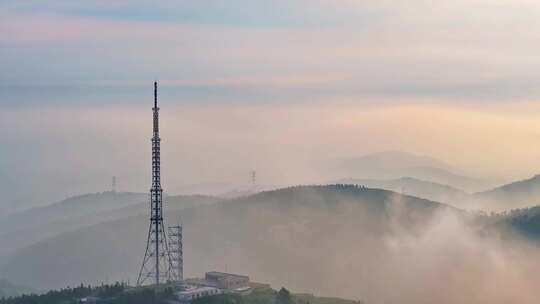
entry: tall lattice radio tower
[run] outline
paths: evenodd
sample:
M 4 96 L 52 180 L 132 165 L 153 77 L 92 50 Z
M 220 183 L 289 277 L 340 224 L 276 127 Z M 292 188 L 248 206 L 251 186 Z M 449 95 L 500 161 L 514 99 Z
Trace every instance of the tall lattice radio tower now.
M 160 174 L 160 147 L 159 126 L 159 109 L 157 103 L 157 82 L 154 82 L 154 96 L 153 119 L 152 156 L 152 185 L 150 191 L 150 224 L 148 233 L 146 250 L 138 277 L 137 282 L 138 286 L 142 285 L 153 279 L 154 284 L 158 285 L 171 279 L 171 273 L 172 261 L 171 261 L 163 218 L 163 191 L 161 187 Z

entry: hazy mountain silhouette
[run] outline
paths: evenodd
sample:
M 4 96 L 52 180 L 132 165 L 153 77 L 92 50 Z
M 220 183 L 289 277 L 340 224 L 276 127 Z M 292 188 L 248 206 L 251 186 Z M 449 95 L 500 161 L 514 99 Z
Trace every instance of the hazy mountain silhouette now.
M 469 192 L 474 192 L 483 190 L 493 186 L 493 181 L 489 181 L 476 178 L 468 177 L 458 169 L 454 168 L 442 161 L 426 156 L 420 156 L 400 151 L 388 151 L 370 154 L 361 157 L 336 160 L 329 166 L 328 170 L 332 176 L 344 176 L 355 179 L 398 179 L 404 177 L 410 177 L 421 180 L 428 181 L 449 186 Z
M 481 207 L 492 209 L 506 210 L 516 208 L 528 207 L 540 204 L 540 175 L 537 175 L 529 179 L 513 182 L 493 189 L 488 191 L 480 192 L 475 194 L 474 198 Z
M 431 167 L 438 168 L 450 171 L 457 170 L 446 163 L 440 160 L 427 156 L 421 156 L 401 151 L 394 150 L 392 151 L 386 151 L 374 153 L 355 158 L 345 159 L 344 162 L 354 165 L 360 165 L 364 166 L 369 165 L 382 169 L 400 168 Z
M 0 225 L 3 229 L 0 233 L 0 241 L 4 246 L 0 246 L 0 259 L 20 248 L 57 235 L 66 232 L 108 221 L 125 218 L 136 215 L 148 213 L 148 195 L 135 193 L 117 193 L 107 192 L 105 193 L 91 194 L 74 197 L 45 207 L 34 208 L 19 214 L 15 214 L 8 218 L 1 218 Z M 171 210 L 176 210 L 215 202 L 217 199 L 212 197 L 195 195 L 196 196 L 165 196 L 165 207 Z
M 470 194 L 462 190 L 450 186 L 408 177 L 387 180 L 365 179 L 343 179 L 334 181 L 338 183 L 362 185 L 372 188 L 378 188 L 407 194 L 451 205 L 459 208 L 476 210 L 495 211 L 499 212 L 512 209 L 534 206 L 540 204 L 540 174 L 529 179 L 518 181 L 503 185 L 487 191 Z
M 0 217 L 0 232 L 5 233 L 18 230 L 22 228 L 28 228 L 45 224 L 65 219 L 87 215 L 120 208 L 125 206 L 132 205 L 143 202 L 148 199 L 148 194 L 121 192 L 123 193 L 109 192 L 104 192 L 100 193 L 94 193 L 76 196 L 68 198 L 59 202 L 44 206 L 32 208 L 21 212 L 12 214 L 8 216 Z

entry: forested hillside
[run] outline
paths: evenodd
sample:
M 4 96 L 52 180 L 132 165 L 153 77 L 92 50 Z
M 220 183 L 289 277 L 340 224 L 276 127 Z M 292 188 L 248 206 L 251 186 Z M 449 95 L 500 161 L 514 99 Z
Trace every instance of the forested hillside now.
M 522 216 L 506 214 L 485 215 L 467 212 L 442 204 L 394 192 L 351 185 L 328 185 L 324 186 L 301 186 L 260 193 L 250 196 L 180 209 L 171 208 L 167 213 L 166 223 L 175 223 L 181 221 L 184 227 L 184 268 L 186 277 L 199 277 L 209 270 L 228 271 L 248 274 L 255 280 L 277 285 L 285 285 L 296 291 L 369 300 L 385 294 L 387 300 L 395 300 L 403 298 L 418 299 L 417 288 L 428 286 L 429 292 L 442 288 L 440 281 L 432 279 L 434 275 L 451 278 L 444 282 L 444 288 L 457 291 L 449 302 L 462 302 L 476 295 L 481 281 L 484 286 L 496 286 L 501 278 L 508 278 L 508 269 L 515 269 L 524 275 L 513 277 L 513 284 L 524 285 L 537 281 L 537 272 L 523 272 L 527 269 L 540 268 L 533 259 L 526 263 L 513 259 L 512 255 L 540 256 L 531 240 L 533 228 L 537 220 L 524 210 Z M 64 233 L 19 250 L 4 265 L 0 271 L 14 282 L 45 289 L 62 287 L 75 282 L 98 284 L 105 280 L 134 281 L 145 249 L 149 216 L 144 212 L 139 215 L 107 222 Z M 501 232 L 508 233 L 522 233 L 523 238 L 500 238 Z M 415 280 L 407 279 L 409 273 L 415 273 Z M 515 295 L 518 290 L 510 289 L 508 295 Z M 447 260 L 440 260 L 440 256 L 452 256 Z M 388 290 L 387 284 L 392 284 L 395 288 Z M 527 223 L 525 230 L 519 223 Z
M 304 186 L 265 192 L 248 197 L 224 201 L 216 204 L 170 211 L 166 220 L 176 222 L 181 219 L 184 226 L 184 236 L 185 268 L 187 275 L 196 276 L 212 269 L 223 270 L 227 267 L 241 273 L 247 273 L 260 280 L 276 284 L 285 283 L 297 290 L 318 290 L 330 295 L 339 295 L 342 290 L 352 291 L 348 286 L 339 284 L 327 284 L 314 278 L 323 274 L 338 273 L 350 267 L 343 261 L 353 258 L 360 249 L 373 266 L 382 262 L 380 254 L 372 255 L 368 254 L 382 245 L 381 241 L 394 234 L 418 234 L 433 221 L 436 214 L 441 211 L 460 212 L 455 209 L 438 203 L 377 189 L 368 189 L 356 186 L 334 185 L 330 186 Z M 145 237 L 148 227 L 148 218 L 145 214 L 124 219 L 112 221 L 66 233 L 17 251 L 2 268 L 2 272 L 17 282 L 25 282 L 31 285 L 46 288 L 65 286 L 72 282 L 99 283 L 104 279 L 104 274 L 111 280 L 134 280 L 146 243 Z M 322 255 L 327 257 L 325 264 L 317 262 Z M 313 248 L 317 248 L 317 254 L 313 255 Z
M 96 287 L 80 285 L 74 288 L 69 287 L 58 290 L 52 290 L 39 295 L 35 294 L 28 294 L 21 296 L 0 297 L 0 304 L 54 304 L 77 303 L 88 301 L 97 304 L 156 304 L 179 303 L 175 294 L 179 290 L 179 286 L 171 285 L 166 285 L 160 288 L 150 287 L 135 288 L 127 286 L 123 283 L 118 283 L 111 285 L 103 285 Z M 257 288 L 247 295 L 233 294 L 229 293 L 201 298 L 193 301 L 193 304 L 363 304 L 363 302 L 336 298 L 317 297 L 310 294 L 292 294 L 287 289 L 282 288 L 278 291 L 268 288 Z

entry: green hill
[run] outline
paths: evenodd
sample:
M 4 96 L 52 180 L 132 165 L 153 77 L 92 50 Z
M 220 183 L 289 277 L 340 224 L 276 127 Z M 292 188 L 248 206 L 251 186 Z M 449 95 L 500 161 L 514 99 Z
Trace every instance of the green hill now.
M 484 299 L 496 300 L 501 297 L 496 291 L 501 281 L 510 280 L 503 299 L 508 303 L 525 303 L 519 285 L 531 292 L 527 296 L 539 298 L 540 292 L 527 286 L 538 279 L 537 272 L 527 270 L 534 269 L 539 254 L 531 241 L 540 217 L 534 216 L 534 210 L 489 216 L 476 215 L 442 204 L 385 190 L 365 188 L 351 185 L 329 185 L 325 186 L 300 186 L 259 193 L 255 195 L 180 209 L 168 209 L 166 221 L 175 223 L 181 219 L 184 229 L 185 277 L 200 277 L 205 271 L 214 270 L 248 274 L 253 281 L 267 282 L 274 286 L 286 286 L 297 291 L 358 299 L 368 302 L 447 303 L 485 303 Z M 76 283 L 99 284 L 104 281 L 135 281 L 145 247 L 148 228 L 148 215 L 144 213 L 67 232 L 19 250 L 1 267 L 0 272 L 13 282 L 43 289 L 56 288 Z M 448 290 L 454 297 L 440 302 L 442 290 Z M 500 231 L 512 231 L 500 238 Z
M 372 244 L 372 248 L 363 248 L 365 252 L 378 249 L 380 239 L 395 232 L 413 234 L 419 234 L 430 223 L 437 212 L 443 210 L 458 211 L 438 203 L 388 191 L 347 185 L 302 186 L 261 193 L 248 197 L 225 201 L 215 204 L 184 209 L 167 211 L 167 220 L 177 222 L 180 217 L 185 228 L 184 236 L 186 269 L 188 275 L 197 276 L 212 268 L 223 270 L 227 267 L 241 273 L 248 273 L 258 280 L 278 284 L 286 284 L 295 289 L 304 290 L 307 285 L 328 294 L 340 294 L 335 290 L 329 291 L 323 282 L 315 280 L 319 272 L 324 272 L 334 267 L 340 269 L 343 265 L 328 263 L 323 268 L 311 267 L 322 256 L 335 256 L 337 247 L 342 255 L 354 254 L 360 244 Z M 53 288 L 68 285 L 74 282 L 99 283 L 105 276 L 112 280 L 134 280 L 144 251 L 148 226 L 148 216 L 144 214 L 70 231 L 17 251 L 0 270 L 15 281 L 42 288 Z

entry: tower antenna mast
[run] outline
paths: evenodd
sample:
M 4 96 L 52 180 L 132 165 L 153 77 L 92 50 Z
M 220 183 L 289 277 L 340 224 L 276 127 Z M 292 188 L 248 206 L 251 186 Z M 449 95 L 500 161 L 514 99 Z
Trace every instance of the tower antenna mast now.
M 149 279 L 154 281 L 154 284 L 159 285 L 161 282 L 170 280 L 171 261 L 163 218 L 163 191 L 161 187 L 160 172 L 160 149 L 159 122 L 159 108 L 157 102 L 157 82 L 154 82 L 154 97 L 153 118 L 152 155 L 152 184 L 150 190 L 150 224 L 148 233 L 146 250 L 138 277 L 137 282 L 137 286 L 145 284 Z

